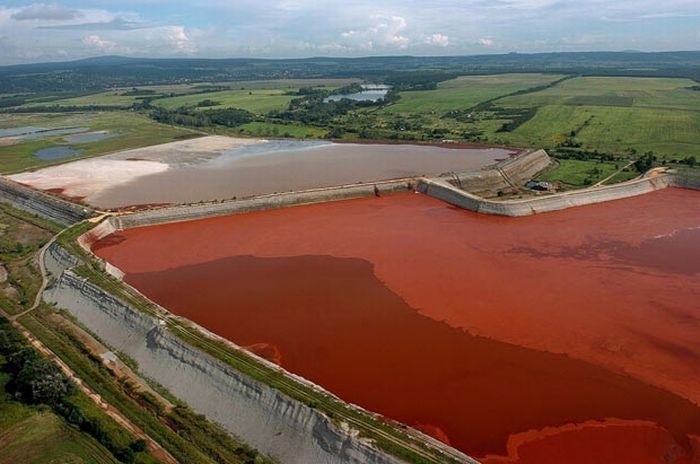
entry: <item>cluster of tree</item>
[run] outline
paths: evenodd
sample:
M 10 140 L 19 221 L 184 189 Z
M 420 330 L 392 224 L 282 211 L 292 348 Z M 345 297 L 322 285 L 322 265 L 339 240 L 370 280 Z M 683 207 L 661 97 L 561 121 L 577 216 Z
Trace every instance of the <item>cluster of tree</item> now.
M 339 88 L 332 92 L 332 94 L 337 95 L 348 95 L 361 92 L 365 89 L 358 83 L 353 83 L 346 86 Z
M 173 125 L 180 125 L 190 127 L 206 127 L 216 125 L 228 127 L 236 127 L 253 121 L 256 119 L 255 115 L 246 110 L 235 108 L 227 108 L 215 110 L 202 111 L 198 111 L 192 108 L 183 107 L 172 110 L 159 107 L 153 108 L 150 114 L 151 118 L 161 123 Z
M 686 157 L 682 160 L 683 163 L 689 165 L 690 167 L 694 167 L 699 163 L 694 155 L 691 155 Z
M 321 88 L 315 87 L 308 86 L 299 88 L 297 91 L 291 91 L 286 93 L 287 95 L 302 96 L 306 96 L 325 95 L 327 94 L 327 90 Z
M 27 344 L 23 337 L 14 329 L 6 319 L 0 317 L 0 372 L 5 374 L 10 380 L 4 385 L 7 392 L 14 400 L 30 405 L 46 405 L 68 421 L 93 437 L 102 444 L 121 462 L 129 464 L 134 462 L 134 453 L 146 450 L 146 443 L 142 440 L 134 440 L 127 446 L 119 446 L 98 419 L 89 417 L 71 401 L 77 392 L 74 384 L 67 379 L 56 365 L 52 363 Z
M 197 103 L 196 107 L 209 107 L 218 106 L 221 104 L 220 102 L 208 99 L 206 99 Z
M 588 160 L 611 161 L 620 161 L 622 158 L 606 152 L 602 152 L 595 150 L 590 151 L 588 150 L 569 147 L 561 147 L 561 146 L 552 151 L 552 155 L 560 159 Z
M 0 98 L 0 108 L 8 108 L 23 105 L 26 101 L 26 97 L 22 96 L 8 96 Z
M 434 90 L 439 83 L 459 76 L 459 73 L 452 71 L 403 71 L 390 74 L 383 81 L 397 91 L 418 90 Z
M 153 90 L 149 89 L 141 89 L 134 87 L 132 89 L 124 92 L 119 95 L 124 96 L 147 96 L 156 94 L 157 93 Z
M 592 52 L 588 53 L 558 53 L 485 55 L 475 56 L 410 57 L 322 58 L 271 60 L 249 59 L 158 59 L 111 57 L 101 57 L 62 63 L 48 63 L 0 67 L 0 88 L 9 93 L 70 90 L 83 91 L 161 84 L 236 81 L 263 79 L 357 77 L 381 80 L 396 86 L 399 90 L 435 88 L 436 83 L 457 75 L 517 72 L 549 72 L 565 74 L 667 77 L 684 77 L 700 81 L 700 52 L 631 53 L 627 52 Z
M 654 163 L 657 159 L 653 151 L 649 151 L 645 153 L 635 161 L 634 166 L 638 172 L 643 173 L 647 171 L 653 167 Z
M 498 107 L 494 113 L 494 119 L 509 119 L 509 121 L 502 124 L 500 128 L 495 132 L 511 132 L 515 130 L 523 124 L 531 119 L 537 114 L 537 107 L 527 108 L 514 108 L 506 109 Z
M 55 113 L 78 112 L 118 111 L 124 109 L 123 107 L 116 105 L 50 105 L 46 106 L 38 106 L 3 108 L 0 112 L 13 114 L 30 113 Z
M 354 109 L 376 105 L 372 102 L 363 102 L 346 99 L 335 101 L 324 102 L 325 95 L 311 95 L 304 98 L 293 99 L 290 103 L 289 108 L 285 111 L 274 111 L 268 114 L 269 118 L 287 121 L 295 121 L 311 125 L 328 125 L 336 118 L 345 114 Z

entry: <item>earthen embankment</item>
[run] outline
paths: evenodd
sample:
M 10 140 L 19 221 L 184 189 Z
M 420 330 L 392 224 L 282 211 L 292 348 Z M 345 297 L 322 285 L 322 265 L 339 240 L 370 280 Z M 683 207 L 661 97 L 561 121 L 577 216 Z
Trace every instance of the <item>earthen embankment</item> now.
M 69 225 L 75 223 L 92 216 L 93 212 L 91 208 L 78 205 L 52 196 L 23 185 L 6 178 L 0 175 L 0 201 L 6 202 L 19 209 L 65 225 Z
M 163 322 L 136 310 L 87 281 L 66 270 L 46 295 L 47 300 L 67 310 L 103 340 L 116 349 L 127 354 L 137 361 L 143 374 L 156 379 L 175 395 L 187 402 L 190 406 L 257 448 L 284 463 L 363 463 L 392 464 L 400 462 L 376 449 L 369 443 L 347 431 L 341 430 L 328 417 L 314 409 L 242 374 L 209 355 L 186 344 L 167 330 Z

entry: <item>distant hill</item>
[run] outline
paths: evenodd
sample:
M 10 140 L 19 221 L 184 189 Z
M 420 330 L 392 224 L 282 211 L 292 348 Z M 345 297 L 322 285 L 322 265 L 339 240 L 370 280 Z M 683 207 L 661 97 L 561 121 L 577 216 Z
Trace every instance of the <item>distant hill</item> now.
M 107 56 L 67 62 L 4 66 L 0 68 L 0 93 L 98 90 L 118 86 L 242 80 L 292 78 L 356 77 L 378 80 L 395 80 L 409 72 L 448 77 L 459 74 L 478 74 L 512 72 L 546 72 L 591 75 L 617 75 L 686 77 L 700 81 L 700 51 L 666 52 L 647 53 L 634 51 L 618 52 L 595 52 L 482 55 L 450 57 L 424 57 L 404 56 L 390 57 L 281 59 L 277 60 L 241 58 L 235 59 L 160 59 Z

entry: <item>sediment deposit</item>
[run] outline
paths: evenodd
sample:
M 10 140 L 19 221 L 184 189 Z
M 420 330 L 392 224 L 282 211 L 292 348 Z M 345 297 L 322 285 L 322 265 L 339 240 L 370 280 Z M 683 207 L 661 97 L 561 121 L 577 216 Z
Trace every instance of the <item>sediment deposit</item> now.
M 92 159 L 82 160 L 12 176 L 14 180 L 42 189 L 59 192 L 68 197 L 79 198 L 99 208 L 119 208 L 138 205 L 185 203 L 246 197 L 281 192 L 289 192 L 345 184 L 380 181 L 425 175 L 437 175 L 449 171 L 476 171 L 514 154 L 514 150 L 495 148 L 452 148 L 423 145 L 383 144 L 342 144 L 314 141 L 267 141 L 210 136 L 201 138 L 127 151 Z
M 423 195 L 402 194 L 140 228 L 114 233 L 96 243 L 96 252 L 127 273 L 125 279 L 162 304 L 354 402 L 417 427 L 488 463 L 521 462 L 561 462 L 561 452 L 594 449 L 602 462 L 656 462 L 670 455 L 679 463 L 696 462 L 700 445 L 700 353 L 697 348 L 700 259 L 700 192 L 672 188 L 618 201 L 518 219 L 481 215 L 456 209 Z

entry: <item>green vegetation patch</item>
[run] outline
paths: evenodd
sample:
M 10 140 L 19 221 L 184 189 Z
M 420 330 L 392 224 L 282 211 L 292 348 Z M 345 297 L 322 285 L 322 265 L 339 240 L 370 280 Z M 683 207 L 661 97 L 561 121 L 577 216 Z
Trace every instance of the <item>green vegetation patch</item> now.
M 19 408 L 26 417 L 19 421 L 9 425 L 4 423 L 0 430 L 0 464 L 14 464 L 18 463 L 47 464 L 51 463 L 92 464 L 115 464 L 119 462 L 108 450 L 87 435 L 82 433 L 48 410 L 39 410 L 16 403 L 5 403 L 0 405 L 0 416 L 11 415 L 17 416 Z
M 0 463 L 30 462 L 35 463 L 63 462 L 80 463 L 99 463 L 154 464 L 158 462 L 146 451 L 142 441 L 136 440 L 66 379 L 56 365 L 47 360 L 31 347 L 15 328 L 5 318 L 0 318 L 0 450 Z
M 24 115 L 5 116 L 0 119 L 6 127 L 36 126 L 43 127 L 66 127 L 85 126 L 90 131 L 108 131 L 116 135 L 107 139 L 85 143 L 67 143 L 62 135 L 38 140 L 18 140 L 13 144 L 0 146 L 0 172 L 4 173 L 21 171 L 31 168 L 36 168 L 123 150 L 148 146 L 194 137 L 200 134 L 189 129 L 175 127 L 157 123 L 146 116 L 132 112 L 105 112 L 79 115 L 74 114 L 30 116 Z M 42 161 L 33 154 L 39 149 L 59 146 L 67 146 L 84 150 L 80 156 L 50 161 Z
M 152 105 L 172 110 L 181 107 L 196 107 L 203 101 L 208 100 L 216 104 L 199 107 L 206 109 L 240 108 L 258 114 L 264 114 L 274 110 L 284 110 L 295 96 L 289 94 L 289 90 L 283 89 L 259 89 L 241 90 L 232 90 L 186 95 L 154 100 Z
M 4 203 L 0 203 L 0 272 L 2 279 L 0 279 L 0 308 L 8 313 L 13 314 L 28 309 L 32 304 L 41 282 L 38 270 L 32 258 L 35 254 L 61 227 L 49 221 L 15 209 Z
M 287 124 L 281 124 L 270 122 L 255 121 L 242 125 L 237 128 L 237 133 L 248 136 L 259 137 L 278 137 L 309 138 L 321 138 L 325 136 L 328 131 L 317 127 L 291 123 Z
M 624 167 L 626 163 L 620 162 L 605 162 L 590 160 L 560 159 L 556 167 L 541 174 L 538 179 L 551 182 L 564 184 L 568 186 L 581 187 L 590 186 L 610 176 Z M 628 180 L 639 175 L 632 166 L 618 176 L 615 176 L 615 182 L 620 182 L 624 180 Z

